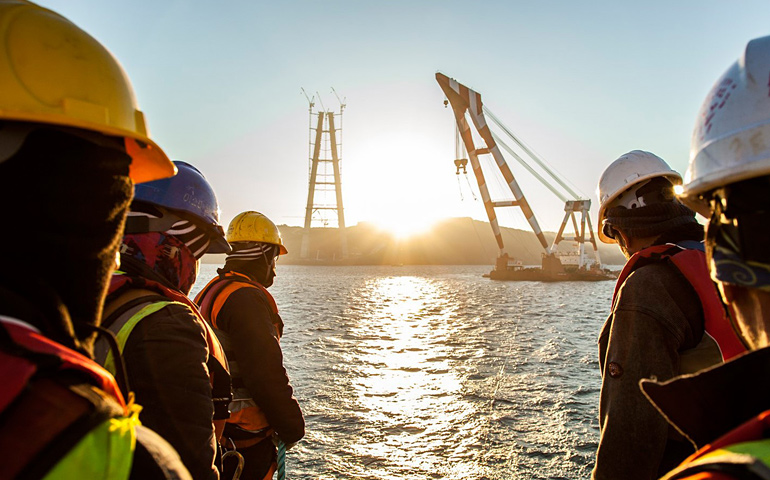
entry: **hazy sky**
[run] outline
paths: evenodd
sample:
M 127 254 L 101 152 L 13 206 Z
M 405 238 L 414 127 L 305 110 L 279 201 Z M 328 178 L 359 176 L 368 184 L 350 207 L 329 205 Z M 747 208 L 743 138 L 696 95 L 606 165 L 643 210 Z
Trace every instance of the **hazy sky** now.
M 499 1 L 228 1 L 134 0 L 128 3 L 88 0 L 47 0 L 40 3 L 63 14 L 97 38 L 115 54 L 129 74 L 153 137 L 172 158 L 189 161 L 200 168 L 218 191 L 224 225 L 241 210 L 258 209 L 278 223 L 303 224 L 308 182 L 308 105 L 299 88 L 319 93 L 328 109 L 337 105 L 331 86 L 346 100 L 342 154 L 342 183 L 347 225 L 365 221 L 407 228 L 454 215 L 486 219 L 482 204 L 473 200 L 464 178 L 462 196 L 454 170 L 454 120 L 433 75 L 438 70 L 479 91 L 486 105 L 520 137 L 594 202 L 596 183 L 605 166 L 627 150 L 644 149 L 657 153 L 683 174 L 687 166 L 690 135 L 698 108 L 714 81 L 738 57 L 749 39 L 769 34 L 770 1 Z M 509 161 L 544 230 L 556 230 L 563 214 L 563 204 Z M 521 216 L 501 213 L 503 225 L 524 227 Z

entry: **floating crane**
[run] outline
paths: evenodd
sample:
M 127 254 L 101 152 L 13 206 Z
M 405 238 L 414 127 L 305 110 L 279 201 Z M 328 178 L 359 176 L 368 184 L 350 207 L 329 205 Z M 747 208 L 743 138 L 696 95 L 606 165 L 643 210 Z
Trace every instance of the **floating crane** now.
M 577 194 L 520 140 L 491 112 L 482 103 L 480 94 L 441 73 L 437 73 L 436 78 L 446 97 L 445 106 L 451 105 L 455 118 L 457 131 L 469 159 L 499 251 L 495 266 L 488 277 L 500 280 L 525 280 L 558 281 L 581 280 L 591 281 L 613 279 L 612 275 L 602 268 L 589 213 L 591 201 Z M 551 245 L 547 241 L 530 206 L 516 180 L 501 151 L 500 146 L 559 198 L 565 202 L 565 214 L 561 225 Z M 506 252 L 495 209 L 502 207 L 516 207 L 520 208 L 543 249 L 542 268 L 526 268 L 519 262 L 515 261 Z M 497 201 L 491 199 L 479 158 L 480 155 L 491 155 L 514 199 Z M 491 131 L 487 122 L 487 116 L 533 161 L 555 182 L 550 182 L 527 162 L 521 155 L 504 143 L 500 137 Z M 557 254 L 558 245 L 562 240 L 575 241 L 578 247 L 577 254 Z M 457 156 L 455 163 L 458 175 L 463 170 L 469 161 L 459 153 L 460 148 L 456 146 Z M 586 236 L 593 248 L 594 260 L 589 259 L 585 248 Z M 570 220 L 574 229 L 574 236 L 564 237 L 564 230 Z M 475 145 L 473 131 L 483 140 L 483 145 Z

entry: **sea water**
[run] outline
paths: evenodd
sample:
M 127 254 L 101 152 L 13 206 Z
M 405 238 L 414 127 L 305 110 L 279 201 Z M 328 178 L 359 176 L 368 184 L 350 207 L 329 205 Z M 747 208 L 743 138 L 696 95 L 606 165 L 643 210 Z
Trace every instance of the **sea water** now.
M 483 277 L 489 266 L 417 266 L 345 267 L 280 266 L 272 291 L 285 324 L 283 344 L 284 362 L 307 423 L 305 439 L 287 453 L 287 479 L 572 479 L 589 478 L 598 439 L 598 398 L 600 383 L 596 338 L 608 311 L 614 282 L 496 282 Z M 215 265 L 203 265 L 194 293 L 215 274 Z

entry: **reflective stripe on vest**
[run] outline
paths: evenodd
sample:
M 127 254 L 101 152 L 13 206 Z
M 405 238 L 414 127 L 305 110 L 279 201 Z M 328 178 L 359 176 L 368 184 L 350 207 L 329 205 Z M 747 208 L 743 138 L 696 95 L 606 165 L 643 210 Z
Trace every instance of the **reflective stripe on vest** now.
M 225 353 L 216 335 L 201 315 L 197 307 L 188 297 L 157 282 L 138 277 L 133 277 L 120 273 L 116 273 L 111 280 L 108 294 L 114 294 L 125 288 L 133 288 L 153 290 L 171 301 L 149 301 L 145 304 L 140 304 L 124 312 L 107 327 L 118 335 L 121 354 L 131 332 L 139 321 L 171 304 L 181 304 L 191 311 L 203 331 L 209 351 L 209 358 L 207 363 L 212 391 L 212 400 L 214 404 L 214 422 L 217 440 L 220 439 L 224 430 L 225 421 L 230 415 L 228 407 L 232 398 L 231 382 L 228 363 Z M 106 366 L 111 354 L 107 354 L 104 360 Z
M 770 439 L 766 438 L 765 432 L 770 428 L 770 409 L 743 424 L 716 440 L 711 444 L 705 446 L 689 457 L 676 468 L 664 476 L 662 480 L 699 480 L 711 479 L 716 480 L 739 479 L 763 479 L 770 480 Z
M 166 301 L 160 301 L 154 303 L 150 302 L 143 304 L 129 310 L 118 318 L 109 326 L 109 330 L 113 332 L 116 336 L 120 352 L 122 355 L 126 344 L 132 331 L 141 320 L 169 305 L 174 304 L 185 305 L 178 302 Z M 112 351 L 108 350 L 107 355 L 103 362 L 104 367 L 114 375 L 116 371 L 115 362 Z
M 196 304 L 185 295 L 161 284 L 144 278 L 128 276 L 120 272 L 112 275 L 109 287 L 109 294 L 112 294 L 125 287 L 139 288 L 153 290 L 165 297 L 188 306 L 198 320 L 204 332 L 211 354 L 220 363 L 224 370 L 229 371 L 226 357 L 224 351 L 216 337 L 206 321 L 201 315 Z
M 264 286 L 237 272 L 229 272 L 213 279 L 196 296 L 195 301 L 200 307 L 202 315 L 211 325 L 230 358 L 234 389 L 233 401 L 230 406 L 231 416 L 228 422 L 250 432 L 262 431 L 270 426 L 264 414 L 251 396 L 250 392 L 242 385 L 242 376 L 237 360 L 232 352 L 230 337 L 228 333 L 218 328 L 217 319 L 220 312 L 230 295 L 243 288 L 256 288 L 266 295 L 274 321 L 278 314 L 278 309 L 274 299 Z M 273 321 L 278 340 L 281 335 L 279 326 Z
M 49 403 L 48 410 L 54 409 L 59 418 L 70 417 L 65 423 L 60 422 L 51 435 L 29 429 L 32 422 L 25 422 L 23 431 L 8 432 L 14 430 L 13 422 L 5 422 L 0 432 L 0 442 L 6 455 L 0 469 L 0 477 L 14 477 L 24 472 L 28 466 L 33 469 L 37 466 L 31 462 L 36 457 L 28 455 L 48 450 L 51 461 L 56 458 L 52 450 L 61 452 L 61 456 L 42 478 L 54 480 L 79 478 L 124 480 L 129 478 L 136 444 L 136 426 L 140 424 L 138 418 L 138 408 L 126 405 L 113 377 L 95 362 L 45 337 L 35 328 L 18 320 L 0 317 L 5 338 L 18 347 L 9 351 L 5 341 L 0 353 L 0 376 L 4 381 L 4 401 L 0 411 L 12 415 L 24 410 L 25 405 L 35 404 L 31 391 L 41 391 Z M 94 384 L 103 394 L 83 398 L 91 410 L 83 410 L 82 404 L 66 403 L 78 399 L 76 389 L 59 386 L 57 390 L 66 392 L 69 396 L 56 395 L 57 389 L 43 387 L 46 381 L 31 378 L 39 368 L 35 354 L 59 358 L 59 365 L 45 365 L 59 372 L 75 370 L 87 374 L 92 381 L 87 388 L 94 389 Z M 84 421 L 107 417 L 88 430 L 80 432 Z M 23 387 L 10 390 L 14 398 L 6 397 L 8 385 Z M 22 447 L 8 448 L 14 442 L 23 442 Z M 25 438 L 26 434 L 33 435 L 34 439 Z M 32 443 L 38 449 L 29 450 Z M 102 398 L 99 402 L 94 403 L 94 398 Z M 50 372 L 46 377 L 55 378 Z M 64 438 L 73 443 L 64 443 Z M 13 405 L 16 398 L 21 399 Z
M 618 297 L 618 293 L 628 276 L 636 269 L 652 261 L 662 261 L 669 260 L 684 276 L 692 286 L 701 302 L 704 316 L 704 333 L 713 338 L 719 349 L 723 362 L 746 351 L 745 347 L 733 329 L 715 285 L 711 280 L 703 251 L 674 244 L 666 244 L 648 247 L 634 254 L 628 261 L 619 275 L 612 300 L 613 310 Z
M 161 302 L 149 302 L 139 305 L 129 310 L 115 320 L 108 328 L 114 334 L 118 341 L 118 347 L 120 347 L 120 354 L 122 355 L 129 337 L 136 326 L 143 319 L 164 308 L 171 304 L 184 305 L 178 302 L 163 301 Z M 104 367 L 112 374 L 115 375 L 115 359 L 112 355 L 112 351 L 108 349 L 107 356 L 103 362 Z
M 130 476 L 136 440 L 136 434 L 135 427 L 140 424 L 137 415 L 129 418 L 113 418 L 102 423 L 92 430 L 76 444 L 68 454 L 50 470 L 44 480 L 102 479 L 127 480 Z M 107 453 L 99 456 L 97 452 Z

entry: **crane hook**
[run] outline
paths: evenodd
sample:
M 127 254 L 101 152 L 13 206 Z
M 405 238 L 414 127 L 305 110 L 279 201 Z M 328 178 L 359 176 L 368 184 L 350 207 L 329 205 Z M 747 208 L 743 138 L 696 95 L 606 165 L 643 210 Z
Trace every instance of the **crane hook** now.
M 455 159 L 454 163 L 456 167 L 456 175 L 460 175 L 461 171 L 461 169 L 463 174 L 467 174 L 467 170 L 466 168 L 468 161 L 467 159 L 463 158 L 459 159 Z

